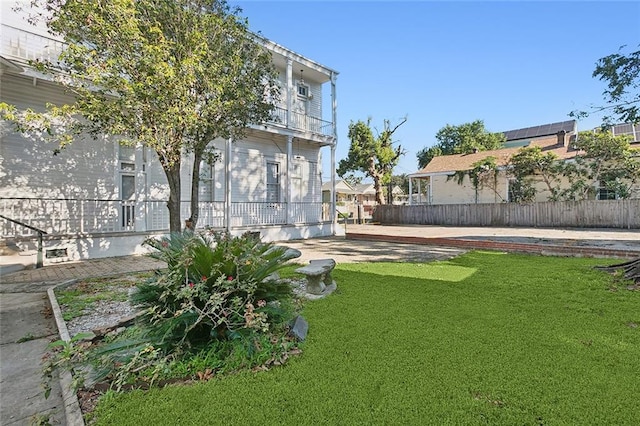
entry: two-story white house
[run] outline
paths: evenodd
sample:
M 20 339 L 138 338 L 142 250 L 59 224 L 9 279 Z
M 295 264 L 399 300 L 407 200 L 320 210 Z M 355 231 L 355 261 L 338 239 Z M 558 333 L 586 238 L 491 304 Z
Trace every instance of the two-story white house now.
M 169 229 L 167 201 L 169 192 L 165 176 L 153 150 L 140 146 L 135 148 L 123 146 L 111 139 L 86 137 L 73 143 L 57 155 L 53 155 L 54 147 L 14 132 L 8 123 L 0 123 L 0 216 L 0 234 L 6 245 L 23 250 L 36 250 L 38 230 L 44 231 L 44 262 L 130 254 L 145 251 L 141 244 L 147 237 L 166 233 Z M 331 169 L 335 171 L 336 125 L 336 71 L 269 40 L 259 38 L 264 47 L 270 51 L 279 74 L 282 92 L 271 121 L 252 125 L 242 141 L 215 140 L 213 144 L 221 154 L 221 160 L 211 166 L 203 164 L 200 179 L 200 214 L 198 226 L 226 229 L 236 234 L 248 231 L 259 232 L 264 240 L 281 240 L 332 235 L 336 230 L 334 223 L 335 201 L 322 204 L 322 154 L 331 155 Z M 46 103 L 61 104 L 72 102 L 67 93 L 48 76 L 39 73 L 27 64 L 29 60 L 55 58 L 65 46 L 60 40 L 52 39 L 45 29 L 31 26 L 12 7 L 12 2 L 1 2 L 2 12 L 0 23 L 0 101 L 25 109 L 44 110 Z M 192 161 L 187 155 L 182 165 L 182 220 L 189 218 L 189 201 Z M 328 178 L 335 182 L 334 171 Z

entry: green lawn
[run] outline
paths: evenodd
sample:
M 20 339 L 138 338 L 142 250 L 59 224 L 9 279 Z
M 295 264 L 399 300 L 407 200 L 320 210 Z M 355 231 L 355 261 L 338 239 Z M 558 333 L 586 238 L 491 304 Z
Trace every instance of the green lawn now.
M 127 425 L 284 424 L 288 425 L 335 424 L 450 424 L 561 425 L 640 424 L 640 294 L 612 284 L 612 276 L 592 269 L 593 265 L 611 263 L 603 260 L 512 255 L 484 252 L 473 252 L 449 261 L 424 264 L 396 263 L 341 264 L 334 273 L 340 291 L 326 299 L 307 303 L 303 312 L 311 327 L 302 355 L 289 361 L 286 366 L 266 372 L 237 374 L 196 385 L 110 395 L 102 400 L 97 410 L 98 424 Z

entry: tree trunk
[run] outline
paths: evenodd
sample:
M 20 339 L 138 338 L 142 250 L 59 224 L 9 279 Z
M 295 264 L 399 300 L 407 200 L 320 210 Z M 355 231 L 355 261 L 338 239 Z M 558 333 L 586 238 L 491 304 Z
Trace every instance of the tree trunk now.
M 375 157 L 369 157 L 369 164 L 368 168 L 369 174 L 373 179 L 375 194 L 375 200 L 378 205 L 382 205 L 384 204 L 382 187 L 381 182 L 382 175 L 376 170 L 375 163 Z
M 182 228 L 180 213 L 181 183 L 180 172 L 180 167 L 181 165 L 179 160 L 169 163 L 162 159 L 163 158 L 159 154 L 160 162 L 166 175 L 170 191 L 169 198 L 167 205 L 169 212 L 169 217 L 170 233 L 181 232 Z
M 191 182 L 190 216 L 191 227 L 195 230 L 199 216 L 199 195 L 200 173 L 200 167 L 203 155 L 203 150 L 196 148 L 194 151 L 194 161 Z

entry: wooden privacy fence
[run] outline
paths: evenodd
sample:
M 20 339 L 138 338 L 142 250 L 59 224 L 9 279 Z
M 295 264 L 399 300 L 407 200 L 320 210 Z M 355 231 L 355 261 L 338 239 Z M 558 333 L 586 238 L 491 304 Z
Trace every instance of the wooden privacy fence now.
M 640 198 L 629 200 L 595 200 L 548 202 L 525 204 L 509 203 L 479 204 L 429 205 L 397 206 L 393 205 L 382 205 L 377 207 L 373 215 L 373 221 L 383 224 L 410 224 L 464 226 L 489 226 L 562 227 L 623 228 L 631 229 L 640 228 Z

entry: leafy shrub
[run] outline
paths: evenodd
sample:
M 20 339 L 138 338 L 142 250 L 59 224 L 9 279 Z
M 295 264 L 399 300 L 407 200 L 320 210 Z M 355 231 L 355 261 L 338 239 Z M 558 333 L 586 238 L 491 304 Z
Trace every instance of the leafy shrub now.
M 274 278 L 273 274 L 285 266 L 287 261 L 298 256 L 299 252 L 269 243 L 263 243 L 248 233 L 236 238 L 227 233 L 209 233 L 196 234 L 187 232 L 156 240 L 148 240 L 147 244 L 157 249 L 151 256 L 167 262 L 168 269 L 156 275 L 150 282 L 139 285 L 137 291 L 132 296 L 132 302 L 144 308 L 144 314 L 141 319 L 147 331 L 148 341 L 165 351 L 199 349 L 212 340 L 223 340 L 250 335 L 256 332 L 264 333 L 290 319 L 293 313 L 291 308 L 292 290 L 289 284 Z

